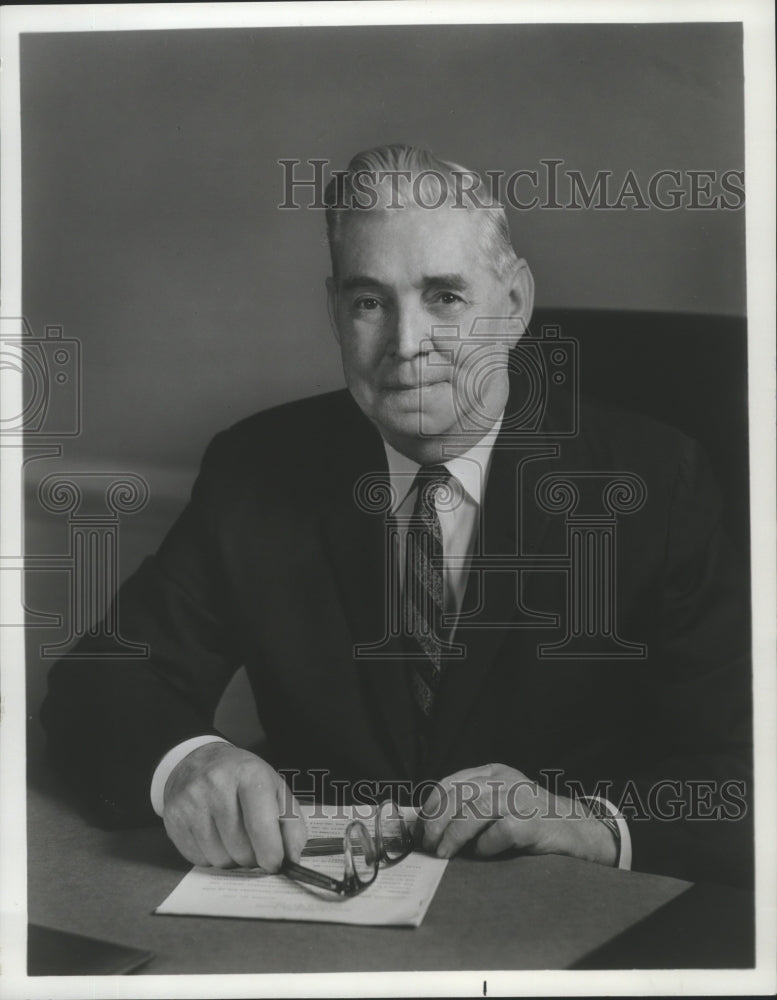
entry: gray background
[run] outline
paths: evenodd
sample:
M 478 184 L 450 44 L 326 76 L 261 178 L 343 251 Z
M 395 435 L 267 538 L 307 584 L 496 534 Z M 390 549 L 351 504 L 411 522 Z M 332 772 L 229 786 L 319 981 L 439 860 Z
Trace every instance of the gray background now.
M 537 169 L 542 158 L 560 158 L 590 181 L 598 170 L 611 170 L 617 182 L 632 168 L 644 187 L 658 169 L 733 171 L 744 167 L 741 38 L 738 24 L 322 28 L 30 35 L 22 37 L 23 286 L 25 314 L 37 335 L 50 323 L 82 342 L 83 432 L 65 444 L 62 460 L 31 463 L 29 484 L 57 469 L 133 471 L 148 479 L 152 498 L 146 510 L 122 522 L 122 576 L 154 547 L 185 499 L 204 446 L 216 431 L 259 408 L 342 385 L 338 354 L 326 320 L 323 285 L 328 269 L 322 212 L 276 210 L 283 196 L 279 157 L 326 158 L 342 169 L 354 151 L 385 141 L 413 142 L 479 170 Z M 513 241 L 534 270 L 539 305 L 744 315 L 744 211 L 511 211 Z M 28 544 L 33 551 L 61 552 L 67 545 L 67 524 L 38 510 L 32 493 L 28 509 Z M 63 574 L 30 574 L 29 600 L 43 609 L 67 600 Z M 45 667 L 31 658 L 30 713 L 36 713 Z

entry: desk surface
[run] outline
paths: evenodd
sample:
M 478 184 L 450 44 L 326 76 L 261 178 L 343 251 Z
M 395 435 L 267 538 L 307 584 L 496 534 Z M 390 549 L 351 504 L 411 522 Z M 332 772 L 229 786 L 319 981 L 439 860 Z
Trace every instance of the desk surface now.
M 109 832 L 89 826 L 76 811 L 70 798 L 49 774 L 40 773 L 31 784 L 28 797 L 28 905 L 29 921 L 151 951 L 156 955 L 140 972 L 149 974 L 212 973 L 331 972 L 570 968 L 600 950 L 653 913 L 661 926 L 662 907 L 674 900 L 694 900 L 688 882 L 637 873 L 623 872 L 556 856 L 487 861 L 455 859 L 450 863 L 421 928 L 365 928 L 302 923 L 153 915 L 152 910 L 166 897 L 188 869 L 159 827 Z M 725 888 L 718 909 L 726 912 Z M 710 909 L 709 892 L 701 905 Z M 714 905 L 718 887 L 710 887 Z M 710 965 L 714 965 L 714 947 L 710 947 Z

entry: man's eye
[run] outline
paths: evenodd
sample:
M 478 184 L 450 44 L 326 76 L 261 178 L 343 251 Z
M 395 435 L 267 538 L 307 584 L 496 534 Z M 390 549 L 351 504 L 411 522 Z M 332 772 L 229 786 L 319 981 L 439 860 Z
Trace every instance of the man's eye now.
M 447 305 L 451 305 L 463 301 L 462 297 L 454 293 L 447 291 L 439 293 L 436 299 L 440 304 Z
M 379 300 L 374 297 L 367 296 L 359 299 L 354 303 L 356 309 L 361 310 L 371 311 L 379 308 L 380 304 Z

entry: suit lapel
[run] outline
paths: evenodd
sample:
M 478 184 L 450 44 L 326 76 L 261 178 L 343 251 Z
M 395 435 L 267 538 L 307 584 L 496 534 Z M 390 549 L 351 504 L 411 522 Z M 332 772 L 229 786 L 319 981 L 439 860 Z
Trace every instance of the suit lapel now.
M 379 435 L 366 425 L 367 436 L 350 454 L 359 458 L 331 475 L 333 490 L 330 504 L 321 518 L 324 543 L 354 643 L 353 657 L 356 675 L 363 691 L 365 710 L 371 714 L 382 744 L 388 751 L 398 775 L 411 776 L 415 766 L 415 739 L 412 703 L 399 641 L 388 633 L 388 587 L 386 515 L 380 508 L 381 499 L 388 496 L 389 479 L 384 449 Z M 364 502 L 367 492 L 375 505 Z
M 534 500 L 534 486 L 539 477 L 557 465 L 559 448 L 552 438 L 539 436 L 519 441 L 503 429 L 495 444 L 481 516 L 480 533 L 462 607 L 463 614 L 453 640 L 466 646 L 465 659 L 450 661 L 439 693 L 428 767 L 432 775 L 441 769 L 448 750 L 464 726 L 473 704 L 493 669 L 497 653 L 510 632 L 514 632 L 522 621 L 526 626 L 522 635 L 531 634 L 531 613 L 522 606 L 531 571 L 523 571 L 520 590 L 516 571 L 496 572 L 477 569 L 477 555 L 508 557 L 533 557 L 541 551 L 550 521 L 549 515 Z
M 369 511 L 355 499 L 357 485 L 368 477 L 374 498 L 388 491 L 388 471 L 382 439 L 354 405 L 354 440 L 343 444 L 337 468 L 331 469 L 329 503 L 325 503 L 321 521 L 324 544 L 355 646 L 384 643 L 381 649 L 353 656 L 366 711 L 370 712 L 382 745 L 387 749 L 400 777 L 417 773 L 415 710 L 409 688 L 401 640 L 388 636 L 388 585 L 385 514 L 378 509 Z M 465 658 L 448 660 L 436 706 L 425 776 L 437 772 L 493 668 L 498 651 L 510 632 L 529 614 L 519 603 L 529 584 L 530 571 L 524 572 L 519 593 L 516 572 L 470 572 L 463 607 L 466 617 L 461 620 L 452 641 L 466 645 Z M 540 433 L 516 440 L 503 428 L 495 444 L 481 516 L 476 555 L 533 557 L 541 551 L 551 518 L 535 501 L 534 486 L 541 475 L 558 468 L 560 448 L 549 419 Z

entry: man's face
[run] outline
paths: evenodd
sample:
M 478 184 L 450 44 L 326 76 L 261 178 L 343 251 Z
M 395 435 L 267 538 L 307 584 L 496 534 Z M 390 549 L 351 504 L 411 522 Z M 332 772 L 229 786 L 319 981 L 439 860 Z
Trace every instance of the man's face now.
M 477 212 L 445 207 L 429 211 L 415 207 L 350 213 L 343 225 L 337 256 L 337 277 L 328 282 L 330 316 L 340 345 L 346 382 L 359 406 L 393 446 L 421 463 L 440 460 L 442 444 L 455 436 L 462 452 L 477 442 L 501 413 L 507 398 L 507 354 L 525 328 L 532 307 L 532 282 L 526 263 L 522 261 L 502 280 L 482 253 L 482 221 Z

